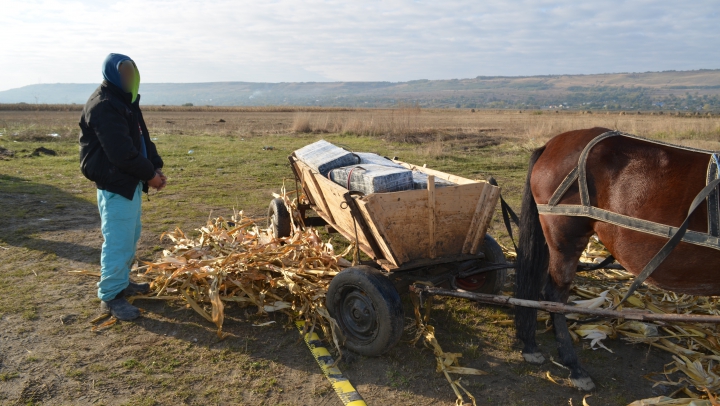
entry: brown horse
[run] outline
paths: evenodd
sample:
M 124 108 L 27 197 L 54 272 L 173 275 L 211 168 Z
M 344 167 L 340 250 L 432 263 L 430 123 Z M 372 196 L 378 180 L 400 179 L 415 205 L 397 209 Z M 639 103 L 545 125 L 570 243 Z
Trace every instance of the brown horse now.
M 637 275 L 669 239 L 663 238 L 585 217 L 539 214 L 537 204 L 546 204 L 563 180 L 574 168 L 584 147 L 597 136 L 611 130 L 602 127 L 568 132 L 556 136 L 531 155 L 522 206 L 516 277 L 516 297 L 533 300 L 541 299 L 566 303 L 581 255 L 592 235 L 596 234 L 611 254 L 630 272 Z M 587 183 L 591 205 L 615 213 L 677 227 L 682 223 L 694 198 L 705 186 L 709 154 L 623 137 L 612 137 L 603 140 L 590 150 L 587 161 Z M 720 295 L 720 250 L 681 242 L 647 280 L 650 284 L 677 292 L 695 295 Z M 560 361 L 569 368 L 571 382 L 582 390 L 593 390 L 594 384 L 588 373 L 581 367 L 573 347 L 565 316 L 553 313 L 552 319 Z M 525 344 L 522 352 L 526 362 L 544 363 L 535 339 L 537 310 L 518 307 L 516 311 L 515 322 L 518 337 Z M 689 229 L 704 233 L 708 231 L 707 205 L 703 202 L 690 218 Z M 560 204 L 580 204 L 577 181 L 563 195 Z

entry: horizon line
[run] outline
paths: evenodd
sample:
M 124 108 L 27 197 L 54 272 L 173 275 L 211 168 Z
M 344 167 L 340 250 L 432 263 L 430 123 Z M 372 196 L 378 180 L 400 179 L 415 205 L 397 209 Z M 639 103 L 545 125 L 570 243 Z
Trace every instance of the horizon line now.
M 435 79 L 428 79 L 424 78 L 401 81 L 389 81 L 385 80 L 365 81 L 305 81 L 256 82 L 237 80 L 228 80 L 197 82 L 146 82 L 141 84 L 202 84 L 225 83 L 273 84 L 286 84 L 290 83 L 303 84 L 315 84 L 352 83 L 392 83 L 390 84 L 417 82 L 422 81 L 441 81 L 485 79 L 504 78 L 518 79 L 525 78 L 542 78 L 572 76 L 593 76 L 616 75 L 641 74 L 666 73 L 673 72 L 683 73 L 687 72 L 720 71 L 720 68 L 699 68 L 701 69 L 683 70 L 669 70 L 655 71 L 633 72 L 617 72 L 595 73 L 582 74 L 584 73 L 570 74 L 566 73 L 560 74 L 517 75 L 516 76 L 496 75 L 479 75 L 475 77 Z M 93 85 L 99 82 L 40 82 L 7 89 L 0 91 L 1 92 L 32 86 L 43 85 Z

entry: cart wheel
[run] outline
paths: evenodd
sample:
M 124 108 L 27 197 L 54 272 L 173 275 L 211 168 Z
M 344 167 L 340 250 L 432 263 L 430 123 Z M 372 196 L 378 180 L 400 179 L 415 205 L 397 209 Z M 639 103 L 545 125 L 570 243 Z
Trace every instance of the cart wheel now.
M 476 293 L 499 294 L 506 282 L 508 269 L 500 269 L 500 270 L 474 275 L 464 278 L 455 278 L 452 284 L 454 288 Z M 500 246 L 491 236 L 486 234 L 482 250 L 485 256 L 485 261 L 493 263 L 507 263 L 506 259 Z
M 355 266 L 342 271 L 332 279 L 328 289 L 326 303 L 330 314 L 337 322 L 345 337 L 345 346 L 352 351 L 365 356 L 377 356 L 383 354 L 395 345 L 399 340 L 403 331 L 404 321 L 403 310 L 399 294 L 389 279 L 379 270 L 366 266 Z
M 268 227 L 272 233 L 273 237 L 278 238 L 289 237 L 291 232 L 291 217 L 283 200 L 279 198 L 271 200 L 268 210 Z

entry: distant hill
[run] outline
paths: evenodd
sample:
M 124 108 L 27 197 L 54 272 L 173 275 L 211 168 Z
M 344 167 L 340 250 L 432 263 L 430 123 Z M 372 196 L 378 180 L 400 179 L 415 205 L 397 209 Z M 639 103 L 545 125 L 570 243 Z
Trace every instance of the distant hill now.
M 520 77 L 480 76 L 470 79 L 432 80 L 417 80 L 405 82 L 323 82 L 277 83 L 223 82 L 199 83 L 145 83 L 141 85 L 142 103 L 149 105 L 179 105 L 189 103 L 196 105 L 231 106 L 295 105 L 361 107 L 385 107 L 416 103 L 422 107 L 503 108 L 642 109 L 657 109 L 720 110 L 720 70 L 698 70 L 584 75 L 557 75 Z M 98 84 L 37 84 L 0 92 L 0 103 L 8 103 L 83 104 Z

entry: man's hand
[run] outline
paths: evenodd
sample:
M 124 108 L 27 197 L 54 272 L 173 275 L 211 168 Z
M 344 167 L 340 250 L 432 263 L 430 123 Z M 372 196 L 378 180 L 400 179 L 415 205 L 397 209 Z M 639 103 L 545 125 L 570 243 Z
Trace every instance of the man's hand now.
M 163 182 L 162 185 L 158 190 L 158 191 L 163 189 L 166 186 L 167 182 L 167 178 L 160 169 L 156 169 L 156 173 L 160 175 Z
M 161 171 L 157 170 L 155 175 L 152 179 L 148 181 L 148 185 L 153 188 L 159 191 L 166 186 L 166 178 L 162 173 Z

